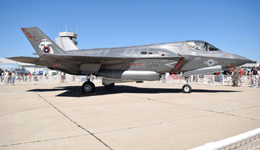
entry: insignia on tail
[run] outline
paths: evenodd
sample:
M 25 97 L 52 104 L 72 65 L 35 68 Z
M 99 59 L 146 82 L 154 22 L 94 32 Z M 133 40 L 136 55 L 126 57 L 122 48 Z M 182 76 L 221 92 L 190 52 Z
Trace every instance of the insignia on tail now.
M 53 50 L 52 47 L 48 46 L 48 45 L 53 44 L 46 39 L 42 39 L 42 41 L 39 46 L 39 47 L 44 53 L 48 53 L 53 54 Z

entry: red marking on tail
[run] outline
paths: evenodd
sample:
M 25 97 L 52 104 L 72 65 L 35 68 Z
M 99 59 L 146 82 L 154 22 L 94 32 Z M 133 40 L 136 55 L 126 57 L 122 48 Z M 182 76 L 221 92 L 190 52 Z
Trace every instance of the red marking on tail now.
M 32 36 L 29 32 L 25 33 L 27 34 L 29 38 L 32 38 Z
M 36 39 L 36 36 L 33 36 L 33 38 L 35 41 L 39 41 Z

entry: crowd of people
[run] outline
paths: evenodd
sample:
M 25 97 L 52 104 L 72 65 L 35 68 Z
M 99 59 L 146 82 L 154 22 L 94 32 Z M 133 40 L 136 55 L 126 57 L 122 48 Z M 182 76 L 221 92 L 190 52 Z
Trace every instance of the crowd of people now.
M 28 74 L 22 73 L 24 74 L 19 74 L 15 72 L 16 71 L 11 72 L 7 70 L 4 71 L 0 70 L 0 79 L 2 84 L 5 85 L 10 84 L 15 85 L 13 84 L 17 81 L 20 81 L 27 82 L 28 80 L 31 81 L 33 76 L 35 76 L 30 73 Z
M 223 83 L 224 79 L 224 75 L 226 77 L 225 80 L 226 81 L 230 83 L 232 82 L 232 86 L 235 87 L 246 85 L 246 86 L 250 86 L 255 87 L 253 88 L 259 87 L 260 77 L 260 69 L 253 67 L 250 72 L 250 70 L 243 70 L 239 67 L 235 68 L 231 68 L 227 70 L 221 71 L 223 72 L 218 72 L 214 74 L 214 78 L 210 78 L 208 82 L 213 82 L 211 83 L 218 82 Z M 19 74 L 15 72 L 10 72 L 7 70 L 4 71 L 0 70 L 0 74 L 1 82 L 4 85 L 10 84 L 14 84 L 16 80 L 25 82 L 30 81 L 38 81 L 43 79 L 43 75 L 39 74 L 32 74 L 30 73 L 26 75 L 27 74 Z M 60 73 L 60 83 L 66 83 L 66 74 L 64 73 Z M 193 77 L 192 81 L 196 81 L 195 82 L 199 80 L 199 78 L 205 78 L 202 74 L 203 77 L 197 76 L 193 76 Z M 171 75 L 169 76 L 171 80 L 174 80 L 178 75 Z M 73 75 L 72 78 L 72 82 L 75 82 L 75 79 L 82 80 L 77 78 L 77 76 Z M 48 74 L 45 74 L 44 79 L 46 78 L 46 81 L 49 77 Z
M 251 87 L 255 87 L 253 88 L 259 87 L 258 83 L 259 81 L 259 68 L 254 67 L 250 70 L 252 71 L 243 70 L 239 67 L 231 69 L 229 69 L 231 70 L 226 72 L 227 75 L 231 75 L 232 77 L 232 79 L 233 85 L 231 86 L 236 87 L 241 86 L 243 85 L 243 81 L 248 81 L 248 83 L 251 83 Z
M 16 74 L 14 70 L 12 73 L 7 70 L 4 71 L 6 72 L 2 72 L 1 75 L 1 82 L 3 82 L 5 86 L 6 85 L 9 83 L 13 85 L 15 82 L 17 76 L 17 72 Z
M 193 83 L 212 84 L 214 85 L 217 84 L 230 86 L 231 84 L 233 87 L 250 86 L 255 88 L 260 86 L 260 68 L 253 67 L 251 70 L 248 70 L 238 67 L 236 68 L 230 68 L 220 72 L 204 74 L 197 75 L 193 75 L 188 78 L 188 81 Z M 185 80 L 184 76 L 180 74 L 170 74 L 167 76 L 162 76 L 162 82 L 184 82 Z

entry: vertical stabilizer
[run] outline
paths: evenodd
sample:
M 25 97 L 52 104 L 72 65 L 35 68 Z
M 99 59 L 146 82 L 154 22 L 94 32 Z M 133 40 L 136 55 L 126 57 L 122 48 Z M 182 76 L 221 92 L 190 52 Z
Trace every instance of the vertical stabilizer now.
M 28 27 L 24 28 L 21 28 L 23 32 L 33 47 L 37 53 L 38 54 L 66 54 L 66 52 L 65 52 L 58 46 L 47 36 L 37 27 Z

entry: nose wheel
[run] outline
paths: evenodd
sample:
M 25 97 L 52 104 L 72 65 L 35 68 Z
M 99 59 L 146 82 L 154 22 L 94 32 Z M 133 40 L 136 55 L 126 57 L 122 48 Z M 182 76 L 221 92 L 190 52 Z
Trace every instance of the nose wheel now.
M 188 83 L 189 79 L 188 81 L 188 77 L 185 77 L 185 81 L 186 79 L 187 84 L 185 84 L 182 88 L 182 92 L 185 93 L 191 93 L 191 87 Z
M 83 94 L 84 93 L 94 93 L 96 89 L 95 85 L 90 81 L 86 81 L 86 83 L 85 81 L 81 88 Z

